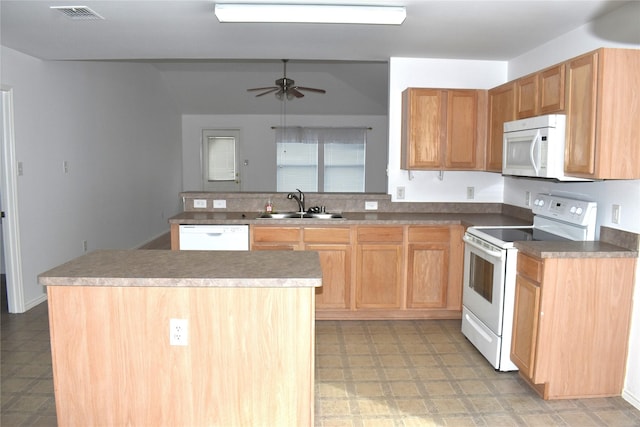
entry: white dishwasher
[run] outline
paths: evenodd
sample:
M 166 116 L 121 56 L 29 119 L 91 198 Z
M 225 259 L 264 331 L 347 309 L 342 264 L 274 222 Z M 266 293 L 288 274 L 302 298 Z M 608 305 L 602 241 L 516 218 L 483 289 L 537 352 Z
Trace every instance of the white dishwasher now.
M 244 251 L 249 250 L 249 225 L 179 225 L 179 242 L 180 250 L 209 250 L 216 251 L 231 250 Z

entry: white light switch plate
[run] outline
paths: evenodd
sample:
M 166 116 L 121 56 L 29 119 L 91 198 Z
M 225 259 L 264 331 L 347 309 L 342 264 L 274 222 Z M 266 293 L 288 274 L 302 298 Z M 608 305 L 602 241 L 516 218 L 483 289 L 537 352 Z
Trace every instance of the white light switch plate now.
M 194 199 L 193 204 L 194 208 L 206 208 L 207 206 L 207 200 L 205 199 Z
M 377 210 L 378 208 L 378 202 L 376 201 L 365 201 L 365 210 Z
M 222 199 L 218 200 L 214 199 L 213 202 L 213 208 L 226 208 L 226 200 Z

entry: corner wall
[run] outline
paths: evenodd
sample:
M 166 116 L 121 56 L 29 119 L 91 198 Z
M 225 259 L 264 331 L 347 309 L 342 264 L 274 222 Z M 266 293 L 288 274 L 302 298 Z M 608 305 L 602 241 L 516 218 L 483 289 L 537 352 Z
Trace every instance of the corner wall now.
M 519 77 L 601 47 L 615 47 L 640 49 L 640 32 L 637 25 L 640 20 L 640 2 L 633 1 L 596 20 L 509 61 L 509 80 Z M 525 191 L 530 190 L 558 193 L 569 192 L 598 202 L 598 227 L 604 225 L 614 228 L 640 233 L 640 180 L 617 181 L 613 180 L 590 183 L 559 183 L 525 179 L 507 178 L 505 182 L 505 203 L 523 206 Z M 627 362 L 626 382 L 623 397 L 640 410 L 640 335 L 640 262 L 637 263 L 634 304 Z M 621 205 L 621 223 L 616 225 L 611 222 L 611 205 L 615 203 Z
M 83 240 L 87 241 L 89 251 L 101 248 L 133 248 L 169 230 L 167 219 L 180 210 L 179 192 L 181 188 L 180 141 L 180 118 L 164 88 L 157 70 L 148 64 L 132 64 L 109 62 L 44 61 L 1 46 L 2 65 L 1 71 L 2 85 L 13 90 L 16 157 L 24 173 L 18 177 L 18 202 L 23 280 L 24 308 L 28 309 L 47 299 L 43 287 L 37 283 L 37 274 L 83 254 Z M 62 169 L 65 160 L 68 166 L 68 174 Z
M 504 82 L 506 78 L 507 64 L 501 61 L 453 60 L 421 58 L 391 58 L 389 76 L 390 85 L 389 100 L 389 137 L 388 192 L 394 201 L 398 201 L 397 196 L 397 187 L 405 187 L 405 202 L 502 202 L 503 188 L 503 180 L 501 175 L 496 173 L 448 171 L 444 172 L 441 179 L 438 171 L 409 171 L 400 169 L 402 106 L 402 91 L 409 87 L 472 89 L 488 89 Z M 475 186 L 475 200 L 467 200 L 466 193 L 467 186 Z

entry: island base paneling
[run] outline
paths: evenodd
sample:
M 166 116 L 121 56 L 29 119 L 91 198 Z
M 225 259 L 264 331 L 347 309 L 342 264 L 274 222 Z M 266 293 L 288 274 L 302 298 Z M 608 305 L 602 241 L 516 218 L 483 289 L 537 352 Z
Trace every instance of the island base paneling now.
M 97 425 L 196 426 L 263 425 L 292 426 L 313 425 L 314 337 L 314 288 L 117 287 L 113 286 L 48 286 L 48 296 L 56 408 L 59 425 L 80 426 Z M 169 346 L 169 318 L 188 319 L 188 346 Z

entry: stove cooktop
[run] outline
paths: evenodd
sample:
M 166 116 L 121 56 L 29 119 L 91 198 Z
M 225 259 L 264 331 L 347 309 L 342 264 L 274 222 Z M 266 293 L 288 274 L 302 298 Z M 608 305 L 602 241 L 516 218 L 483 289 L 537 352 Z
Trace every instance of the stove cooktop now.
M 488 235 L 503 242 L 530 241 L 567 241 L 569 239 L 531 227 L 524 227 L 522 228 L 479 228 L 480 232 Z

